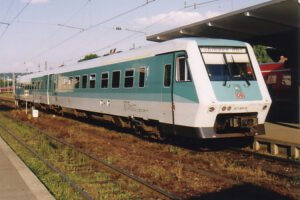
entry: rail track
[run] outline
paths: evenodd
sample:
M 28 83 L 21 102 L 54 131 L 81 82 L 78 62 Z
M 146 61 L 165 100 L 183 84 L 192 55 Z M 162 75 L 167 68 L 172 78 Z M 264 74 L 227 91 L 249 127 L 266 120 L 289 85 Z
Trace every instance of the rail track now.
M 223 153 L 230 152 L 231 157 L 235 153 L 234 157 L 235 159 L 233 162 L 237 165 L 245 167 L 249 167 L 255 169 L 258 162 L 263 163 L 261 167 L 266 173 L 273 175 L 278 177 L 287 179 L 291 181 L 295 181 L 299 180 L 300 174 L 300 166 L 299 162 L 292 160 L 259 153 L 252 151 L 244 150 L 239 148 L 229 147 L 225 147 L 222 145 L 216 145 L 212 150 L 211 148 L 212 153 L 215 149 L 224 149 Z M 191 165 L 186 162 L 183 167 L 187 169 L 203 175 L 215 180 L 219 180 L 231 184 L 240 184 L 240 181 L 236 181 L 235 179 L 217 174 L 211 171 L 202 169 L 197 166 Z M 291 173 L 275 171 L 269 168 L 269 166 L 274 164 L 279 165 L 283 167 L 288 167 L 293 168 L 299 170 L 298 173 L 291 174 Z M 156 155 L 157 154 L 152 154 L 147 151 L 141 149 L 138 151 L 146 157 L 148 157 L 169 162 L 173 162 L 175 161 L 164 156 Z M 28 126 L 34 129 L 38 129 L 42 133 L 62 143 L 65 143 L 65 141 L 55 137 L 49 133 L 48 133 L 29 123 L 28 122 L 17 119 L 20 123 L 24 123 Z M 239 161 L 239 157 L 245 158 L 246 157 L 251 157 L 251 162 Z M 198 144 L 197 147 L 192 147 L 190 150 L 199 151 Z M 76 149 L 81 152 L 82 151 L 73 145 L 66 143 L 66 145 L 71 145 L 71 147 Z M 114 142 L 119 144 L 117 145 L 125 148 L 125 146 L 117 141 Z M 92 155 L 87 154 L 88 157 Z M 98 159 L 97 157 L 93 159 Z M 122 170 L 118 168 L 117 170 Z
M 67 146 L 72 149 L 98 162 L 99 164 L 109 168 L 114 171 L 134 181 L 139 184 L 143 185 L 145 187 L 150 191 L 151 189 L 150 196 L 140 196 L 129 199 L 182 199 L 175 196 L 159 188 L 158 187 L 143 180 L 138 177 L 131 174 L 113 165 L 112 165 L 105 161 L 86 152 L 79 148 L 60 139 L 46 132 L 39 129 L 38 130 L 39 133 L 44 135 L 48 138 L 56 141 L 62 144 Z M 31 147 L 24 141 L 20 138 L 13 132 L 7 128 L 0 121 L 0 127 L 8 133 L 29 150 L 48 166 L 55 171 L 75 188 L 85 199 L 92 200 L 93 198 L 62 172 L 58 169 L 45 158 Z M 32 128 L 37 129 L 37 128 L 27 123 L 20 120 L 16 120 L 20 123 L 25 123 Z M 117 181 L 113 179 L 109 179 L 101 182 L 112 182 Z M 114 175 L 114 177 L 120 177 L 115 175 Z
M 275 176 L 281 179 L 285 179 L 289 181 L 296 181 L 299 185 L 300 169 L 299 162 L 291 159 L 287 159 L 274 156 L 270 155 L 263 154 L 250 150 L 250 151 L 239 148 L 232 147 L 221 144 L 213 143 L 214 147 L 209 146 L 211 145 L 206 146 L 204 142 L 195 142 L 193 139 L 191 143 L 185 141 L 181 142 L 179 138 L 179 141 L 172 141 L 171 144 L 177 146 L 186 150 L 198 152 L 212 152 L 213 155 L 216 150 L 222 153 L 222 157 L 226 157 L 226 160 L 232 163 L 237 166 L 241 166 L 255 170 L 259 164 L 259 166 L 262 170 L 268 174 Z M 190 164 L 183 161 L 181 161 L 183 164 L 183 168 L 184 168 L 207 177 L 213 180 L 217 180 L 225 182 L 231 185 L 243 184 L 243 181 L 238 180 L 234 177 L 226 175 L 221 174 L 213 170 L 209 169 L 203 169 L 201 165 Z M 152 159 L 162 160 L 170 163 L 174 163 L 175 161 L 167 156 L 151 153 L 142 149 L 138 149 L 139 153 L 144 155 L 144 157 L 148 157 Z M 26 123 L 26 125 L 45 133 L 37 127 L 26 121 L 19 120 L 19 123 Z M 117 144 L 117 146 L 126 149 L 126 146 L 117 140 L 113 140 L 113 144 Z M 279 166 L 275 171 L 270 166 L 276 165 Z M 168 199 L 176 199 L 177 197 L 173 196 L 173 198 L 171 197 Z M 297 198 L 300 198 L 300 193 L 297 194 Z M 48 133 L 47 137 L 53 136 Z M 62 139 L 56 138 L 60 141 Z M 277 170 L 280 168 L 284 170 Z M 176 139 L 170 139 L 173 140 L 178 140 Z M 69 145 L 73 146 L 72 144 Z
M 285 158 L 267 154 L 261 153 L 257 151 L 246 149 L 244 145 L 240 145 L 244 147 L 233 147 L 235 146 L 232 141 L 227 139 L 213 142 L 213 147 L 211 142 L 190 140 L 191 139 L 187 139 L 184 141 L 183 148 L 188 148 L 193 151 L 204 152 L 210 151 L 213 152 L 217 151 L 221 151 L 223 156 L 225 156 L 227 160 L 233 163 L 238 166 L 249 167 L 253 169 L 256 169 L 259 163 L 261 169 L 267 173 L 276 176 L 280 178 L 284 178 L 293 181 L 300 181 L 300 161 L 288 158 Z M 270 167 L 275 165 L 279 166 L 285 169 L 289 169 L 286 171 L 278 171 L 274 170 Z M 242 137 L 241 139 L 241 143 L 248 143 L 248 140 L 244 141 Z M 182 141 L 180 138 L 176 145 L 181 145 Z M 237 140 L 236 142 L 237 144 L 240 140 Z M 247 147 L 251 147 L 250 143 Z M 225 153 L 229 153 L 228 157 Z M 299 195 L 300 198 L 300 192 Z
M 272 156 L 247 150 L 233 148 L 229 148 L 228 152 L 229 151 L 232 151 L 237 153 L 241 155 L 242 156 L 252 157 L 251 162 L 245 162 L 235 161 L 237 165 L 243 166 L 245 167 L 247 166 L 253 168 L 253 169 L 257 167 L 256 163 L 260 162 L 264 164 L 260 164 L 261 169 L 267 173 L 278 177 L 287 179 L 291 181 L 296 181 L 300 180 L 300 163 L 297 161 Z M 289 168 L 294 169 L 292 174 L 289 170 L 285 171 L 284 170 L 278 171 L 274 170 L 269 166 L 273 166 L 274 165 L 278 165 L 282 167 L 283 168 Z
M 268 154 L 260 152 L 259 149 L 258 149 L 254 147 L 256 142 L 258 141 L 252 141 L 251 144 L 249 142 L 249 148 L 250 146 L 251 150 L 238 148 L 229 148 L 233 151 L 249 154 L 261 157 L 267 159 L 273 159 L 282 162 L 292 163 L 299 164 L 299 158 L 295 158 L 292 156 L 283 157 L 278 154 Z M 15 104 L 14 99 L 10 97 L 0 96 L 0 104 L 13 108 L 15 108 Z M 268 143 L 265 139 L 264 142 Z M 270 144 L 271 146 L 271 141 Z
M 249 148 L 250 146 L 251 150 L 247 149 L 235 148 L 229 148 L 233 151 L 249 154 L 262 157 L 262 158 L 269 159 L 273 159 L 282 162 L 293 163 L 298 164 L 299 162 L 299 158 L 297 157 L 292 157 L 295 155 L 283 157 L 277 153 L 275 154 L 267 154 L 264 152 L 259 151 L 259 149 L 255 147 L 255 143 L 256 145 L 257 141 L 252 141 L 251 144 L 249 142 Z M 4 105 L 11 108 L 15 108 L 15 105 L 14 98 L 10 97 L 2 96 L 0 96 L 0 104 Z M 268 143 L 268 141 L 264 140 L 265 143 Z M 272 144 L 270 141 L 270 145 Z M 299 152 L 300 150 L 300 149 L 298 150 Z

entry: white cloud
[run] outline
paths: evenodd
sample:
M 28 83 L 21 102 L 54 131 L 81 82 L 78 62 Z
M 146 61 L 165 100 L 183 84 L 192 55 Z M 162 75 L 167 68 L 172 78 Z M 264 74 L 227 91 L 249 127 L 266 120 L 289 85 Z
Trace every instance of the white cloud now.
M 32 0 L 31 1 L 32 5 L 33 4 L 42 3 L 47 3 L 51 0 Z M 30 1 L 30 0 L 22 0 L 22 1 L 27 3 L 28 2 Z
M 172 26 L 180 26 L 188 24 L 216 16 L 221 14 L 222 13 L 211 11 L 207 11 L 204 15 L 197 12 L 192 12 L 176 11 L 172 11 L 168 13 L 159 14 L 154 16 L 148 17 L 144 17 L 136 19 L 135 22 L 136 23 L 142 26 L 145 26 L 150 25 L 154 23 L 157 25 Z

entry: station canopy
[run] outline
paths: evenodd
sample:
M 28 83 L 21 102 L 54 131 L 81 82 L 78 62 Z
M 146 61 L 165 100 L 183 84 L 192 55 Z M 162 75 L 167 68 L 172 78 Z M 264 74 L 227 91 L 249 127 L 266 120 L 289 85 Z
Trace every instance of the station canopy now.
M 267 2 L 243 9 L 208 19 L 197 22 L 153 35 L 147 37 L 147 40 L 159 42 L 176 38 L 192 36 L 190 37 L 204 37 L 219 38 L 239 40 L 248 42 L 252 44 L 260 44 L 277 48 L 287 48 L 292 43 L 298 43 L 295 40 L 299 39 L 300 19 L 300 0 L 273 0 Z

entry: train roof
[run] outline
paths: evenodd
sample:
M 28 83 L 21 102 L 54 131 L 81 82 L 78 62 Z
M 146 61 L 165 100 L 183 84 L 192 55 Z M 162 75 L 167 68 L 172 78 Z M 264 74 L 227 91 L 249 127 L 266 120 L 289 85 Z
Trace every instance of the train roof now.
M 201 38 L 197 37 L 186 37 L 184 38 L 180 38 L 153 44 L 140 48 L 124 52 L 114 54 L 93 59 L 82 62 L 43 72 L 39 72 L 19 77 L 17 80 L 22 83 L 31 83 L 31 79 L 46 76 L 52 74 L 57 74 L 86 69 L 123 62 L 133 60 L 145 58 L 154 56 L 159 54 L 181 50 L 185 50 L 189 44 L 196 42 L 198 46 L 228 46 L 232 47 L 234 46 L 243 47 L 247 46 L 245 42 L 238 41 L 225 39 Z

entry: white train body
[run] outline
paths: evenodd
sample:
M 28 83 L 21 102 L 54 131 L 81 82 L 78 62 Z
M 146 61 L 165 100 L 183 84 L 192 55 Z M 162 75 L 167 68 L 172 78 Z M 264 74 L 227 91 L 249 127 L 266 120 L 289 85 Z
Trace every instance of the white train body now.
M 271 100 L 252 48 L 248 43 L 229 40 L 202 38 L 181 38 L 122 53 L 118 53 L 50 71 L 23 76 L 18 79 L 17 90 L 17 101 L 25 101 L 24 91 L 28 90 L 29 94 L 28 101 L 36 105 L 40 104 L 52 108 L 67 108 L 79 112 L 97 113 L 129 120 L 133 119 L 142 122 L 152 121 L 158 123 L 162 130 L 174 134 L 192 137 L 203 138 L 230 137 L 264 134 L 264 123 L 271 104 Z

